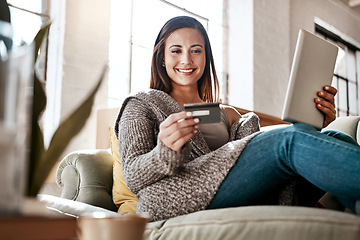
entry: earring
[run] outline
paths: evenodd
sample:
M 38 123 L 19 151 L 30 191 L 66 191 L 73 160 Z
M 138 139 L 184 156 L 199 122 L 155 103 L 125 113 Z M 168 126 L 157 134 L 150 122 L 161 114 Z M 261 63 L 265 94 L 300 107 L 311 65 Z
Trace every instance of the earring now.
M 163 61 L 162 66 L 163 67 L 165 67 L 165 63 Z

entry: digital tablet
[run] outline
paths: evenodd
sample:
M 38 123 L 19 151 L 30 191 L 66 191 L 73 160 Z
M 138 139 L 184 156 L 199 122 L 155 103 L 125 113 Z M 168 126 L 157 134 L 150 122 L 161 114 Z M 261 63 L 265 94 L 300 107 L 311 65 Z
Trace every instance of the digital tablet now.
M 318 129 L 321 129 L 323 124 L 324 116 L 315 106 L 314 99 L 318 97 L 316 92 L 323 90 L 323 86 L 331 84 L 334 72 L 334 69 L 338 52 L 338 47 L 335 45 L 311 33 L 301 29 L 299 32 L 295 51 L 291 70 L 288 85 L 285 101 L 282 114 L 282 120 L 293 123 L 300 122 L 306 123 L 313 126 Z

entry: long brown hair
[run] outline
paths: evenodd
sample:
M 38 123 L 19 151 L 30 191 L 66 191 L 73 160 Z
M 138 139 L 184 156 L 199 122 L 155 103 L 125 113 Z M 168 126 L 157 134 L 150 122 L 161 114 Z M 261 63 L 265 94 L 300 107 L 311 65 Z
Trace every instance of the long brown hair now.
M 168 75 L 164 66 L 162 66 L 164 57 L 165 40 L 175 31 L 182 28 L 193 28 L 198 30 L 202 35 L 204 39 L 205 45 L 206 63 L 203 75 L 198 81 L 198 91 L 201 99 L 206 102 L 210 102 L 219 101 L 219 85 L 215 69 L 211 47 L 208 36 L 205 29 L 199 21 L 191 17 L 185 16 L 178 16 L 167 21 L 160 31 L 155 42 L 152 59 L 151 70 L 150 88 L 165 91 L 163 92 L 170 93 L 172 89 L 171 80 Z

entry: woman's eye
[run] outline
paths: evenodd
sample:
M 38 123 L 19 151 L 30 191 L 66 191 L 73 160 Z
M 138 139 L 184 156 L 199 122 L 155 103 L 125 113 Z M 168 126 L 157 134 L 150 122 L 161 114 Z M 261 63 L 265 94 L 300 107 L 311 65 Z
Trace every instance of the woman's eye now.
M 179 50 L 173 50 L 170 52 L 175 53 L 181 53 L 181 51 Z
M 203 51 L 199 49 L 196 49 L 191 52 L 196 53 L 201 53 Z

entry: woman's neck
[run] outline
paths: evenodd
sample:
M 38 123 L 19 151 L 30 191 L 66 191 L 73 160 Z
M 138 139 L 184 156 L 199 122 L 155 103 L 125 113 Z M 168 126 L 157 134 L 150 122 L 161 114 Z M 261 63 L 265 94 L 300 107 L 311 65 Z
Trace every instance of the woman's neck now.
M 184 107 L 184 104 L 191 103 L 199 103 L 204 102 L 200 97 L 197 89 L 190 89 L 192 90 L 187 89 L 187 90 L 174 89 L 170 92 L 170 96 L 181 106 Z

